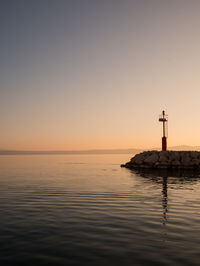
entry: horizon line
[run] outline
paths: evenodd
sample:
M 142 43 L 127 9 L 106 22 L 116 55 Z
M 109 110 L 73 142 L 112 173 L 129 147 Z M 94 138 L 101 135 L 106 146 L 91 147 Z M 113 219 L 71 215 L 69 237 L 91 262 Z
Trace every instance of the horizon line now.
M 127 154 L 136 152 L 140 151 L 151 150 L 159 150 L 162 148 L 160 147 L 155 147 L 153 148 L 120 148 L 110 149 L 95 149 L 75 150 L 20 150 L 4 149 L 0 149 L 0 155 L 6 155 L 29 154 L 101 154 L 105 153 L 110 154 L 117 154 L 123 153 Z M 180 149 L 182 148 L 193 149 L 195 148 L 200 149 L 200 146 L 181 145 L 178 145 L 174 146 L 168 147 L 168 149 Z

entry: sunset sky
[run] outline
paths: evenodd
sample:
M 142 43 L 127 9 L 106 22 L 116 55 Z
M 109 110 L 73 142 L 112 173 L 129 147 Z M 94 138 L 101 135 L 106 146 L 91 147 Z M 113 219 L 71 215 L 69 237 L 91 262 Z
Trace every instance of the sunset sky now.
M 157 118 L 164 108 L 169 116 L 169 135 L 168 142 L 169 146 L 180 145 L 200 145 L 200 1 L 192 0 L 69 0 L 0 0 L 0 31 L 1 35 L 0 50 L 0 121 L 1 125 L 0 136 L 0 149 L 37 150 L 66 150 L 132 148 L 152 148 L 161 146 L 162 127 Z

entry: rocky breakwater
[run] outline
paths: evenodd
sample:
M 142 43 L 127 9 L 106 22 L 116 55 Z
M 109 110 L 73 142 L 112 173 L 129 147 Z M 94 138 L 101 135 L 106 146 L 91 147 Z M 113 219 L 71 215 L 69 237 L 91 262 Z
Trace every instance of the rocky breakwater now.
M 130 161 L 125 164 L 121 165 L 121 167 L 125 167 L 131 169 L 144 168 L 161 169 L 159 168 L 172 169 L 200 169 L 200 152 L 194 151 L 146 151 L 135 155 Z

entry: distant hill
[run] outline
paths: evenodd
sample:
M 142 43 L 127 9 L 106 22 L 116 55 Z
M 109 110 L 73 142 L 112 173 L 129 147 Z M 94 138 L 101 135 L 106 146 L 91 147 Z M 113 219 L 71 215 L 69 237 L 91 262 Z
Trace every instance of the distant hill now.
M 170 150 L 182 150 L 186 151 L 190 150 L 195 151 L 200 151 L 200 146 L 193 146 L 185 145 L 181 145 L 179 146 L 175 146 L 167 148 Z

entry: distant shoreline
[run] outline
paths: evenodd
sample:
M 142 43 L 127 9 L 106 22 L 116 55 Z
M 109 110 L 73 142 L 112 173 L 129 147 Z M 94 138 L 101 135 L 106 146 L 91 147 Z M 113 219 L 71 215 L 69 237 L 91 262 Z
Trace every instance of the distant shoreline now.
M 68 151 L 27 151 L 9 150 L 0 150 L 0 155 L 61 155 L 68 154 L 70 155 L 83 154 L 87 155 L 92 154 L 134 154 L 142 151 L 143 150 L 135 149 L 115 149 L 113 150 L 84 150 L 72 151 L 74 150 Z
M 28 150 L 30 151 L 18 150 L 0 150 L 0 155 L 62 155 L 67 154 L 71 155 L 86 154 L 87 155 L 92 154 L 134 154 L 139 153 L 143 151 L 152 150 L 160 150 L 160 148 L 148 149 L 139 149 L 134 148 L 130 149 L 102 149 L 82 150 L 65 150 L 61 151 L 57 150 L 47 151 L 42 150 L 34 151 Z M 169 147 L 168 150 L 187 150 L 200 151 L 200 146 L 196 146 L 180 145 L 181 146 L 177 146 Z

